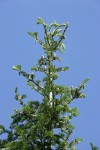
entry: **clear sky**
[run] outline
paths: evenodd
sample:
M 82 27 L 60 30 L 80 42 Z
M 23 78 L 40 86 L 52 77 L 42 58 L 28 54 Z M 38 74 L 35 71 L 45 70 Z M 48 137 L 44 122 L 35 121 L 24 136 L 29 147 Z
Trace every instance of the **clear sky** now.
M 0 123 L 6 125 L 8 128 L 10 121 L 10 116 L 15 108 L 20 108 L 19 104 L 14 99 L 14 90 L 17 85 L 21 94 L 26 93 L 30 99 L 36 100 L 38 95 L 32 92 L 29 87 L 26 87 L 26 81 L 22 76 L 18 76 L 17 72 L 12 70 L 13 65 L 21 64 L 23 66 L 23 70 L 28 71 L 31 66 L 35 64 L 36 60 L 40 57 L 43 51 L 38 45 L 34 43 L 33 39 L 27 35 L 27 31 L 39 31 L 41 37 L 42 31 L 41 26 L 36 26 L 36 21 L 39 16 L 43 18 L 48 24 L 55 20 L 60 23 L 64 23 L 68 21 L 70 25 L 66 34 L 67 38 L 65 42 L 66 48 L 65 53 L 61 56 L 63 59 L 62 64 L 70 67 L 70 71 L 60 74 L 60 84 L 63 84 L 71 86 L 78 86 L 79 83 L 87 77 L 91 78 L 84 90 L 87 96 L 85 99 L 76 100 L 73 105 L 79 108 L 80 112 L 80 116 L 79 116 L 73 120 L 73 123 L 76 127 L 72 137 L 80 137 L 84 138 L 84 142 L 81 143 L 77 146 L 78 150 L 89 150 L 90 148 L 89 143 L 92 142 L 100 147 L 100 66 L 99 68 L 100 62 L 100 0 L 0 0 Z

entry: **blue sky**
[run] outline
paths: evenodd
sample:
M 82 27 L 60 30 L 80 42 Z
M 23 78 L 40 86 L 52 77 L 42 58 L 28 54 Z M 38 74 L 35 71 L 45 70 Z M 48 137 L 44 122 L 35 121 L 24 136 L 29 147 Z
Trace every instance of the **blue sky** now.
M 26 93 L 30 99 L 37 100 L 38 94 L 31 91 L 29 87 L 26 87 L 26 80 L 19 76 L 18 76 L 17 72 L 13 71 L 12 68 L 13 65 L 21 64 L 23 66 L 23 70 L 30 71 L 31 66 L 34 65 L 43 52 L 39 45 L 35 44 L 32 38 L 28 36 L 27 31 L 38 31 L 41 37 L 42 31 L 41 26 L 36 26 L 36 21 L 39 16 L 43 18 L 48 24 L 55 20 L 60 23 L 69 22 L 69 27 L 66 33 L 67 38 L 64 42 L 66 46 L 66 51 L 61 57 L 63 58 L 62 65 L 64 66 L 66 65 L 70 67 L 70 71 L 60 74 L 60 84 L 63 84 L 71 86 L 78 86 L 79 83 L 87 77 L 91 78 L 84 90 L 87 96 L 85 99 L 76 100 L 73 105 L 79 108 L 80 112 L 80 116 L 79 116 L 73 120 L 73 123 L 76 127 L 72 137 L 80 137 L 84 138 L 84 142 L 81 143 L 77 146 L 78 150 L 89 150 L 90 148 L 89 143 L 92 142 L 100 147 L 100 84 L 100 66 L 99 68 L 100 60 L 100 0 L 38 0 L 0 0 L 0 123 L 6 125 L 8 128 L 10 121 L 10 116 L 15 108 L 20 108 L 19 104 L 14 99 L 14 90 L 17 85 L 21 94 Z

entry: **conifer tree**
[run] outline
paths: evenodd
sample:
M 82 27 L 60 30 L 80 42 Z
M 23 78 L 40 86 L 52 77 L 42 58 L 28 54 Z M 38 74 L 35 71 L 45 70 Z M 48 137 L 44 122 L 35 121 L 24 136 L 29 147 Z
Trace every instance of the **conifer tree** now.
M 40 44 L 44 52 L 40 59 L 38 61 L 36 65 L 31 67 L 31 73 L 27 73 L 22 69 L 21 65 L 13 66 L 14 70 L 18 71 L 19 75 L 23 76 L 27 80 L 27 85 L 40 94 L 44 98 L 40 101 L 29 100 L 26 104 L 24 99 L 28 98 L 25 94 L 21 95 L 20 94 L 17 87 L 15 90 L 15 98 L 20 104 L 22 106 L 21 109 L 15 109 L 14 114 L 11 116 L 12 120 L 8 130 L 2 124 L 0 127 L 0 134 L 7 134 L 6 138 L 0 140 L 0 149 L 5 150 L 76 150 L 76 145 L 83 140 L 80 138 L 74 138 L 73 140 L 71 136 L 74 130 L 74 126 L 70 121 L 80 113 L 76 107 L 72 108 L 70 104 L 76 99 L 81 98 L 85 98 L 85 94 L 80 91 L 84 88 L 86 83 L 89 79 L 87 78 L 76 87 L 69 87 L 66 85 L 61 85 L 56 82 L 59 77 L 57 73 L 65 71 L 69 69 L 67 66 L 63 67 L 58 66 L 54 65 L 54 61 L 61 61 L 61 58 L 56 55 L 59 50 L 62 54 L 65 48 L 63 41 L 66 38 L 65 33 L 68 27 L 68 22 L 64 24 L 59 24 L 55 21 L 49 25 L 46 24 L 43 19 L 39 17 L 36 23 L 43 26 L 44 34 L 44 39 L 40 39 L 37 32 L 29 32 L 28 34 L 35 39 L 36 42 Z M 40 72 L 44 74 L 42 80 L 36 78 L 35 72 Z

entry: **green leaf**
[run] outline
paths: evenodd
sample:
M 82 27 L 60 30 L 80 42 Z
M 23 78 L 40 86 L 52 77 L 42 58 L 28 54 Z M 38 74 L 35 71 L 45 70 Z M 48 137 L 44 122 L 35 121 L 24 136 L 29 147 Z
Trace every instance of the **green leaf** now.
M 43 19 L 39 17 L 38 18 L 38 19 L 36 23 L 39 24 L 45 24 Z
M 88 82 L 88 81 L 91 79 L 87 78 L 81 83 L 85 83 L 84 84 Z
M 0 132 L 4 131 L 5 129 L 3 125 L 0 125 Z
M 53 26 L 56 27 L 58 27 L 58 23 L 54 20 L 54 22 L 50 24 L 49 28 L 51 29 Z
M 87 79 L 83 80 L 83 82 L 80 82 L 82 83 L 78 86 L 78 90 L 84 89 L 85 85 L 89 80 L 89 78 L 85 78 Z
M 92 149 L 93 150 L 98 150 L 98 147 L 93 145 L 91 142 L 90 145 Z
M 21 65 L 16 65 L 18 66 L 13 66 L 12 69 L 19 71 L 21 71 Z
M 2 132 L 3 134 L 5 129 L 3 125 L 0 125 L 0 134 L 1 136 Z
M 15 91 L 15 93 L 18 94 L 18 88 L 16 86 Z
M 87 96 L 83 93 L 80 93 L 79 98 L 85 98 Z
M 45 137 L 52 137 L 53 136 L 53 132 L 51 131 L 49 131 L 47 132 Z
M 55 28 L 53 32 L 53 36 L 58 36 L 62 31 L 62 29 L 55 30 L 57 29 Z
M 80 85 L 80 86 L 84 88 L 84 86 L 89 80 L 89 78 L 87 78 L 84 80 L 83 81 Z
M 69 66 L 68 68 L 67 66 L 63 68 L 63 71 L 69 70 Z
M 24 93 L 22 96 L 22 100 L 23 99 L 27 97 Z
M 71 114 L 74 116 L 78 116 L 79 114 L 79 112 L 77 108 L 76 107 L 72 109 L 71 110 Z
M 75 138 L 75 141 L 77 144 L 83 141 L 83 139 L 81 138 Z
M 68 27 L 69 26 L 69 22 L 66 22 L 66 26 Z
M 36 32 L 28 32 L 28 34 L 36 39 L 38 35 L 38 33 Z
M 63 54 L 66 47 L 65 46 L 62 42 L 60 48 L 59 46 L 59 51 Z M 62 37 L 65 38 L 65 36 Z

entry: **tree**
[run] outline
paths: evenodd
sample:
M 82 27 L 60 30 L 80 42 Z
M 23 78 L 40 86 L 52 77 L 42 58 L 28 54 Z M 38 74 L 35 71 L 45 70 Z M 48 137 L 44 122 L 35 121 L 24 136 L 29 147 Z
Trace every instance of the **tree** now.
M 42 41 L 38 36 L 38 32 L 29 32 L 28 34 L 34 38 L 37 43 L 39 43 L 44 51 L 44 53 L 38 61 L 36 65 L 31 67 L 32 73 L 28 73 L 22 70 L 21 65 L 13 66 L 13 69 L 18 71 L 19 75 L 22 75 L 27 81 L 27 85 L 31 87 L 31 89 L 39 93 L 44 98 L 40 101 L 36 101 L 30 100 L 26 103 L 24 102 L 27 97 L 26 94 L 20 95 L 17 86 L 15 92 L 15 99 L 19 102 L 22 107 L 21 109 L 15 109 L 14 114 L 11 116 L 12 120 L 8 130 L 2 124 L 0 127 L 0 134 L 7 134 L 7 138 L 0 140 L 0 149 L 11 150 L 52 150 L 54 149 L 59 150 L 63 149 L 64 150 L 76 150 L 76 145 L 83 140 L 80 138 L 76 138 L 72 140 L 70 138 L 73 132 L 74 128 L 70 121 L 80 113 L 76 107 L 73 108 L 69 105 L 76 99 L 81 98 L 85 98 L 85 94 L 80 91 L 84 89 L 85 85 L 89 79 L 85 79 L 78 87 L 69 87 L 66 85 L 62 85 L 55 83 L 58 78 L 58 73 L 69 69 L 67 66 L 63 67 L 55 66 L 54 63 L 56 61 L 61 61 L 61 58 L 57 56 L 56 51 L 63 53 L 65 47 L 62 40 L 65 40 L 65 33 L 68 27 L 68 23 L 63 24 L 59 24 L 55 21 L 49 25 L 46 24 L 43 19 L 39 17 L 36 24 L 42 24 L 44 31 L 44 38 Z M 35 72 L 42 72 L 43 76 L 42 80 L 35 78 Z

